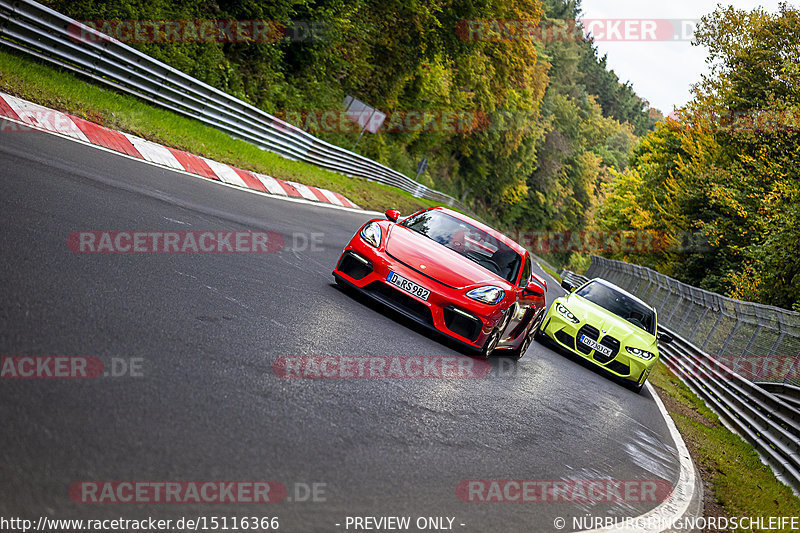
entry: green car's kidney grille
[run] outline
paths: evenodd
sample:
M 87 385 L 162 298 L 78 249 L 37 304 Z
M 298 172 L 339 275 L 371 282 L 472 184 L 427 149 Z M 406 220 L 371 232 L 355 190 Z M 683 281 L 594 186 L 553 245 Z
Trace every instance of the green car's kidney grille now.
M 607 335 L 599 341 L 600 344 L 611 349 L 611 355 L 602 354 L 596 351 L 593 356 L 594 360 L 601 364 L 605 364 L 616 358 L 620 348 L 620 342 L 616 338 Z M 593 340 L 598 341 L 600 335 L 600 331 L 592 325 L 586 324 L 579 329 L 576 338 L 576 349 L 582 353 L 587 355 L 593 350 L 580 342 L 581 337 L 585 335 Z
M 597 341 L 600 333 L 598 329 L 590 325 L 587 324 L 582 327 L 579 330 L 576 337 L 577 340 L 576 345 L 577 349 L 581 352 L 588 355 L 592 350 L 591 348 L 581 343 L 580 340 L 583 335 L 585 335 L 593 340 Z
M 609 356 L 595 352 L 594 359 L 602 363 L 606 363 L 614 359 L 618 353 L 620 348 L 620 342 L 616 338 L 609 336 L 605 336 L 600 342 L 600 344 L 609 348 L 612 350 L 612 354 Z

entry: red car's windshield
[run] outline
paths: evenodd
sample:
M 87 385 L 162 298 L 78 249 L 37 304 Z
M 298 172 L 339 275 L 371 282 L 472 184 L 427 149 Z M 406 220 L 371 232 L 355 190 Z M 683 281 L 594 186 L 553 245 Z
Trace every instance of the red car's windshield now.
M 403 221 L 402 225 L 427 237 L 452 250 L 457 252 L 493 273 L 500 276 L 510 282 L 514 283 L 523 258 L 515 251 L 488 233 L 465 222 L 440 211 L 431 210 L 416 214 Z

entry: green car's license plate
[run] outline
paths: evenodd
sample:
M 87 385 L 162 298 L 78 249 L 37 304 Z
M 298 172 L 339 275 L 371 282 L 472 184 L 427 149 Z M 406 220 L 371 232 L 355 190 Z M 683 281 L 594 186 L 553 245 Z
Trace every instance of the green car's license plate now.
M 613 353 L 612 349 L 601 344 L 593 339 L 589 338 L 585 334 L 580 337 L 580 342 L 586 346 L 591 348 L 597 352 L 610 357 Z

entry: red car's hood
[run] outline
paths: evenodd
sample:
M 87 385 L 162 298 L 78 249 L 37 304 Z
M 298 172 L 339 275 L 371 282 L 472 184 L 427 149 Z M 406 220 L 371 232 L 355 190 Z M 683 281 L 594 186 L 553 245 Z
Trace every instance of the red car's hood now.
M 420 234 L 401 225 L 391 225 L 387 237 L 386 250 L 390 255 L 414 269 L 443 283 L 452 287 L 461 288 L 479 284 L 490 284 L 504 286 L 509 283 L 456 252 Z

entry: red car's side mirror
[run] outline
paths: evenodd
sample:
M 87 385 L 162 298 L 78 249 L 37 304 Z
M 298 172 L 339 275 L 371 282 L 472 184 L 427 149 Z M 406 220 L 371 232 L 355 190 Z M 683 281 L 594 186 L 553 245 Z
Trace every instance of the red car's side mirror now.
M 545 289 L 535 281 L 530 281 L 525 288 L 523 292 L 527 295 L 531 295 L 539 297 L 544 297 L 545 293 Z
M 389 220 L 393 222 L 397 222 L 401 214 L 398 210 L 392 209 L 390 209 L 385 212 L 385 217 Z

